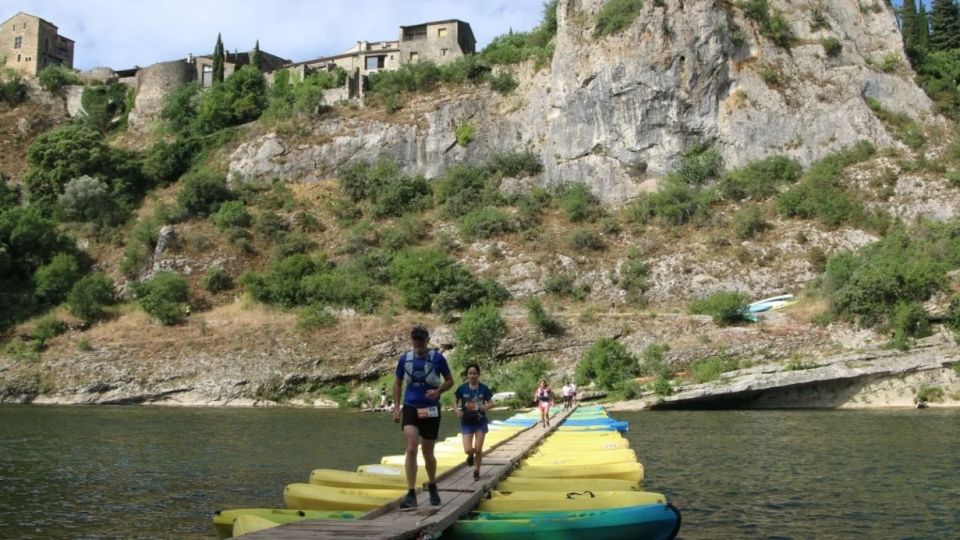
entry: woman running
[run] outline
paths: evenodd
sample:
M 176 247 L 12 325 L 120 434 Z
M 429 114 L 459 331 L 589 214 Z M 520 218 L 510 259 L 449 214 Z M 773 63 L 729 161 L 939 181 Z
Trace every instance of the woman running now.
M 541 415 L 541 420 L 544 427 L 550 426 L 549 417 L 549 413 L 553 398 L 553 393 L 545 379 L 541 379 L 534 395 L 534 398 L 539 408 Z
M 488 429 L 488 421 L 485 414 L 488 409 L 492 399 L 492 393 L 487 386 L 479 382 L 480 366 L 474 363 L 467 366 L 467 382 L 458 387 L 454 394 L 457 405 L 457 414 L 460 418 L 463 447 L 467 455 L 466 462 L 467 466 L 476 466 L 473 475 L 474 480 L 479 480 L 484 439 Z

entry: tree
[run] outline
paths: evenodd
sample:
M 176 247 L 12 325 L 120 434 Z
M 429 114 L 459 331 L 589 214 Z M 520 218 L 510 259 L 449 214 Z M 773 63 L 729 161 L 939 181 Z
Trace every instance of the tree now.
M 922 0 L 919 5 L 919 10 L 917 22 L 918 26 L 918 32 L 917 47 L 924 50 L 930 49 L 930 29 L 928 16 L 925 4 Z
M 212 80 L 214 84 L 218 84 L 224 82 L 224 66 L 225 56 L 223 43 L 220 32 L 218 35 L 213 54 Z
M 115 300 L 114 285 L 113 281 L 102 273 L 98 272 L 84 277 L 74 284 L 67 297 L 67 305 L 72 314 L 88 322 L 97 317 L 102 313 L 103 306 L 112 304 Z
M 65 253 L 57 253 L 49 263 L 40 267 L 34 275 L 35 289 L 35 295 L 44 302 L 50 305 L 57 304 L 65 297 L 80 275 L 79 264 L 73 255 Z
M 52 207 L 68 181 L 86 175 L 101 175 L 111 169 L 111 149 L 103 142 L 101 134 L 79 124 L 69 124 L 62 127 L 39 135 L 27 150 L 27 157 L 32 169 L 23 177 L 23 182 L 27 189 L 29 201 L 47 212 Z
M 954 0 L 933 0 L 930 21 L 932 29 L 930 43 L 932 50 L 947 50 L 960 48 L 960 12 Z
M 81 222 L 94 222 L 108 214 L 112 207 L 112 201 L 110 197 L 109 188 L 103 181 L 87 175 L 83 175 L 68 182 L 64 187 L 64 192 L 59 199 L 66 219 Z
M 908 52 L 912 50 L 917 46 L 919 30 L 917 9 L 915 0 L 903 0 L 903 4 L 901 8 L 901 29 L 904 45 Z
M 462 319 L 455 333 L 455 339 L 458 346 L 458 356 L 462 354 L 464 358 L 489 363 L 495 360 L 498 347 L 507 333 L 506 324 L 500 315 L 497 307 L 492 304 L 485 304 L 481 306 L 472 308 L 464 312 Z
M 181 319 L 181 304 L 188 300 L 189 291 L 187 282 L 181 275 L 173 272 L 158 272 L 149 280 L 138 285 L 136 290 L 139 301 L 144 310 L 165 325 L 174 325 Z
M 592 380 L 602 389 L 614 389 L 626 379 L 634 378 L 639 373 L 639 364 L 636 356 L 629 352 L 624 345 L 610 338 L 601 338 L 588 349 L 580 359 L 575 372 L 577 381 L 581 384 L 587 384 Z
M 262 59 L 261 52 L 259 46 L 259 40 L 257 40 L 254 48 L 250 54 L 250 65 L 262 72 L 263 71 L 262 64 Z

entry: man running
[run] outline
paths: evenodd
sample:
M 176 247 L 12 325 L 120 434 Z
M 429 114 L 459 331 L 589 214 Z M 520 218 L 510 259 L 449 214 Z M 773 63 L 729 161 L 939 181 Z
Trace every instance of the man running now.
M 415 489 L 418 469 L 417 462 L 418 445 L 422 445 L 422 452 L 428 477 L 429 503 L 435 507 L 442 503 L 435 483 L 437 464 L 433 449 L 439 434 L 440 418 L 440 395 L 453 386 L 453 380 L 447 361 L 439 351 L 428 348 L 429 334 L 424 326 L 415 326 L 411 331 L 412 350 L 401 355 L 396 370 L 396 379 L 393 387 L 394 421 L 400 422 L 407 441 L 405 468 L 408 491 L 400 505 L 401 509 L 415 508 L 417 504 Z M 401 392 L 405 383 L 406 387 L 401 402 Z

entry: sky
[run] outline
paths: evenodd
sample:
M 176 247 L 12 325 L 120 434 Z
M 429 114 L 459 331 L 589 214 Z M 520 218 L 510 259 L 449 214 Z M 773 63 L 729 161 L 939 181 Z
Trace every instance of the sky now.
M 471 24 L 479 50 L 493 38 L 510 30 L 530 30 L 542 19 L 542 0 L 151 0 L 12 0 L 3 2 L 2 21 L 21 11 L 43 18 L 57 26 L 59 34 L 75 41 L 74 68 L 85 69 L 101 66 L 123 69 L 183 58 L 189 53 L 199 55 L 212 53 L 218 31 L 222 33 L 225 48 L 230 51 L 249 51 L 259 38 L 261 50 L 295 61 L 301 61 L 343 52 L 360 40 L 374 41 L 397 40 L 400 26 L 436 20 L 459 19 Z

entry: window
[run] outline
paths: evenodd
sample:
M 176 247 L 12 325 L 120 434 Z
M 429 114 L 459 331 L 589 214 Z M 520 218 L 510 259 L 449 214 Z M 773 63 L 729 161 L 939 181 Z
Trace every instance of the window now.
M 16 49 L 20 49 L 22 45 L 22 37 L 15 37 L 14 40 L 14 44 L 13 48 Z
M 381 69 L 385 67 L 385 61 L 386 57 L 382 55 L 378 56 L 367 56 L 365 66 L 366 70 L 372 70 Z
M 19 53 L 17 56 L 17 62 L 21 62 L 21 56 Z
M 441 50 L 441 56 L 446 56 L 449 49 L 443 48 Z
M 213 69 L 211 65 L 202 65 L 202 72 L 201 81 L 202 87 L 207 88 L 212 86 L 212 77 Z
M 446 37 L 447 35 L 447 28 L 439 28 L 438 31 L 438 37 Z
M 418 52 L 411 52 L 410 55 L 410 59 L 409 57 L 410 62 L 414 62 L 418 61 L 419 57 L 419 56 Z

